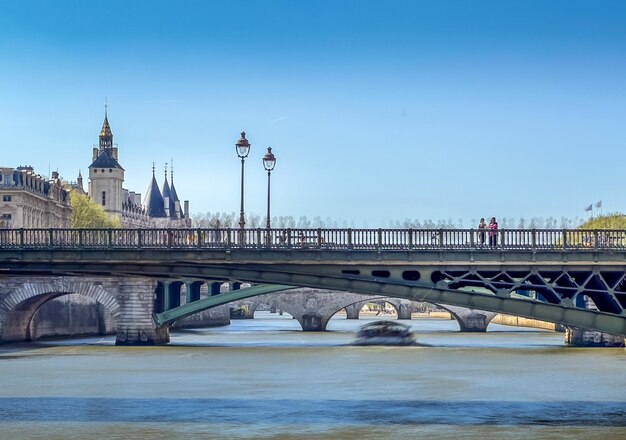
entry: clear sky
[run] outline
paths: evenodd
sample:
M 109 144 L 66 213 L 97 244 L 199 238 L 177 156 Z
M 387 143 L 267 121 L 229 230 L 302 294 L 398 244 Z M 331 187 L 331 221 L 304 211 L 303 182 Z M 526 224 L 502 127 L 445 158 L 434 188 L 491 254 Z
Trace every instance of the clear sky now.
M 57 168 L 63 177 L 74 180 L 80 169 L 85 176 L 103 119 L 105 96 L 109 105 L 109 119 L 126 173 L 125 187 L 145 195 L 154 160 L 162 183 L 163 164 L 174 158 L 176 188 L 181 199 L 190 199 L 192 212 L 239 211 L 240 165 L 233 145 L 244 129 L 253 145 L 246 166 L 246 212 L 266 213 L 266 177 L 260 160 L 269 145 L 279 159 L 272 177 L 272 215 L 332 217 L 374 227 L 396 219 L 507 217 L 584 216 L 584 206 L 603 199 L 604 211 L 626 211 L 626 1 L 392 1 L 83 1 L 0 0 L 0 146 L 2 166 L 33 165 L 42 175 Z

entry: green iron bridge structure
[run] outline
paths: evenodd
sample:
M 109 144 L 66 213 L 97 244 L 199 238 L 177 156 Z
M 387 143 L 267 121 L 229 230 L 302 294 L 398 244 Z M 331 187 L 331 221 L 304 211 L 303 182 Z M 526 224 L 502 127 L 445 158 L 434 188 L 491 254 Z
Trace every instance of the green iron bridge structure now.
M 626 230 L 504 229 L 494 232 L 469 229 L 290 229 L 0 229 L 0 340 L 7 341 L 28 339 L 28 326 L 36 310 L 49 299 L 68 293 L 83 293 L 103 303 L 118 320 L 117 343 L 159 343 L 168 341 L 169 326 L 176 321 L 212 307 L 255 296 L 302 287 L 308 287 L 420 301 L 513 315 L 626 337 Z M 183 284 L 188 284 L 187 303 L 181 304 L 166 286 Z M 215 287 L 225 282 L 248 283 L 253 287 L 220 293 Z M 54 278 L 56 284 L 24 287 L 21 280 Z M 120 279 L 114 294 L 100 286 L 98 279 Z M 211 286 L 208 297 L 200 299 L 199 288 L 204 282 Z M 80 287 L 72 282 L 80 278 Z

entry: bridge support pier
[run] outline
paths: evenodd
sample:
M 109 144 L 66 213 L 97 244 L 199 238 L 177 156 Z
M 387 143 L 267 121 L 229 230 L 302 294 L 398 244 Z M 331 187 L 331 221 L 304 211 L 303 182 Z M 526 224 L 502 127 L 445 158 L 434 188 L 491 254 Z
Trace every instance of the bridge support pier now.
M 574 327 L 566 329 L 565 340 L 566 344 L 571 346 L 588 347 L 624 347 L 626 340 L 622 337 L 617 336 L 595 331 L 590 331 L 579 328 Z
M 464 316 L 458 320 L 459 325 L 462 332 L 486 332 L 488 324 L 488 321 L 486 315 L 479 313 L 471 313 Z
M 299 320 L 302 327 L 303 331 L 326 331 L 327 318 L 326 321 L 320 314 L 314 313 L 304 313 Z
M 486 332 L 488 326 L 492 319 L 497 315 L 496 313 L 470 309 L 462 307 L 452 306 L 445 305 L 445 307 L 453 316 L 457 321 L 460 327 L 460 332 Z
M 116 338 L 116 345 L 150 345 L 163 344 L 169 342 L 169 327 L 156 327 L 152 316 L 155 296 L 156 279 L 144 277 L 128 277 L 119 286 L 118 300 L 120 307 Z
M 397 315 L 398 313 L 397 319 L 405 320 L 409 320 L 413 318 L 412 317 L 413 308 L 410 302 L 401 302 L 400 303 L 397 309 Z
M 359 315 L 362 304 L 360 303 L 356 303 L 358 304 L 353 304 L 349 305 L 344 308 L 346 312 L 346 318 L 349 319 L 359 319 Z

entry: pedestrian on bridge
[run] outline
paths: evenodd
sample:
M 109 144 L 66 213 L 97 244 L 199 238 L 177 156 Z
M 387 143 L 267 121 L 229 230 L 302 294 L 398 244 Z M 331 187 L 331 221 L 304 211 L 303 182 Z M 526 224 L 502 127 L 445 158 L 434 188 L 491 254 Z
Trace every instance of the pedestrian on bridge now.
M 489 226 L 490 231 L 489 234 L 489 243 L 490 247 L 497 247 L 498 224 L 495 217 L 492 217 Z
M 485 242 L 487 225 L 484 218 L 481 218 L 478 227 L 479 233 L 478 231 L 480 246 L 484 248 Z

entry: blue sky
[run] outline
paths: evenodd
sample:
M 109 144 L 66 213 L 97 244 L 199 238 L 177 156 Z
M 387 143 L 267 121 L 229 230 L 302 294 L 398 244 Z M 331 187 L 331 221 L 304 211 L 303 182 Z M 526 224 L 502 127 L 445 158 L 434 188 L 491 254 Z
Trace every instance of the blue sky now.
M 626 149 L 626 3 L 619 1 L 192 1 L 0 1 L 0 144 L 3 166 L 32 165 L 41 173 L 57 169 L 68 180 L 87 170 L 102 122 L 104 98 L 108 97 L 109 119 L 126 173 L 125 187 L 145 194 L 155 160 L 161 181 L 163 164 L 174 158 L 176 187 L 180 197 L 191 201 L 192 212 L 239 211 L 239 164 L 233 144 L 244 129 L 253 145 L 246 167 L 246 212 L 265 214 L 266 177 L 260 160 L 269 145 L 279 159 L 272 177 L 272 215 L 321 216 L 375 226 L 397 219 L 508 217 L 584 216 L 583 207 L 602 199 L 605 211 L 626 211 L 623 180 Z

